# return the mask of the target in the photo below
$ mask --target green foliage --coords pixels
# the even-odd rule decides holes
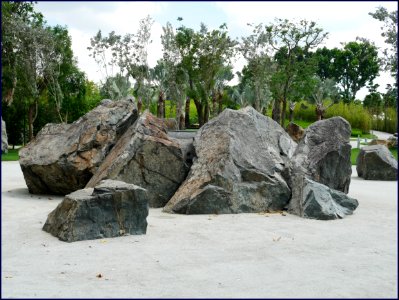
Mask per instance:
[[[1,154],[1,161],[17,161],[19,160],[18,149],[10,149],[9,148],[8,153]]]
[[[397,112],[395,109],[391,108],[385,108],[380,115],[374,115],[372,119],[372,128],[375,130],[393,133],[397,132]]]
[[[384,23],[384,24],[381,28],[382,31],[381,36],[385,38],[385,43],[390,47],[385,49],[384,50],[384,57],[383,61],[384,65],[384,69],[391,72],[392,75],[396,80],[398,71],[397,50],[397,26],[398,22],[397,17],[398,12],[396,11],[389,12],[386,8],[382,7],[378,7],[374,13],[369,13],[373,18],[378,20]]]
[[[351,127],[361,129],[363,133],[369,133],[371,126],[371,121],[372,119],[370,113],[360,104],[351,103],[347,104],[341,102],[330,106],[325,115],[327,118],[335,116],[340,116],[347,120],[351,125]]]
[[[315,104],[313,104],[303,101],[299,101],[296,105],[294,109],[294,119],[296,120],[312,122],[316,121],[316,108]]]
[[[352,102],[355,100],[357,92],[363,87],[367,85],[372,85],[374,79],[378,76],[380,67],[380,62],[378,58],[378,51],[376,46],[371,42],[365,39],[358,39],[358,41],[350,42],[344,45],[343,49],[334,48],[329,50],[325,47],[317,50],[315,56],[318,61],[318,75],[322,78],[330,78],[335,80],[340,86],[342,96],[346,102]]]
[[[165,105],[166,113],[165,118],[176,118],[176,106],[173,100],[167,100],[165,101]],[[198,124],[198,117],[196,107],[194,102],[191,98],[190,105],[190,123],[193,124]]]

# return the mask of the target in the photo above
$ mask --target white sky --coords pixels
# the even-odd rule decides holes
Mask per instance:
[[[287,18],[291,20],[305,19],[314,21],[328,33],[329,37],[322,46],[333,47],[341,47],[341,42],[353,41],[358,37],[364,37],[374,41],[376,45],[382,49],[386,47],[381,36],[381,23],[367,14],[374,11],[379,6],[385,7],[390,11],[397,10],[397,1],[333,2],[222,2],[43,2],[39,1],[36,7],[38,11],[42,12],[49,25],[66,25],[72,38],[72,47],[80,68],[85,71],[89,79],[98,82],[102,79],[98,67],[86,48],[89,46],[90,40],[100,29],[104,35],[113,30],[118,34],[133,33],[137,31],[139,20],[150,14],[155,21],[152,30],[152,43],[149,48],[149,63],[152,67],[162,55],[162,49],[160,38],[162,28],[169,20],[176,28],[178,24],[177,17],[183,17],[183,24],[194,29],[199,29],[199,25],[202,21],[211,28],[227,23],[232,38],[239,38],[249,33],[247,23],[268,23],[273,22],[275,18]],[[380,84],[380,91],[384,92],[386,84],[393,83],[392,77],[384,72],[374,82]],[[241,70],[245,62],[239,58],[235,64],[235,71]],[[367,92],[365,88],[357,93],[357,99],[363,99]]]

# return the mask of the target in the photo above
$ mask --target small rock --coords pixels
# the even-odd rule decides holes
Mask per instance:
[[[148,200],[146,190],[132,184],[127,184],[123,182],[110,180],[104,180],[94,188],[89,188],[77,191],[66,196],[64,200],[49,215],[43,229],[63,241],[72,242],[77,241],[121,236],[121,232],[132,234],[145,234],[147,226],[146,218],[148,214]]]

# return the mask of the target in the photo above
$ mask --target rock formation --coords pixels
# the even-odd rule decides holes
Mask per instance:
[[[119,140],[104,161],[95,175],[86,186],[93,187],[100,181],[104,179],[113,179],[135,184],[145,188],[148,192],[149,201],[150,207],[163,207],[172,196],[186,177],[191,165],[193,153],[192,145],[192,141],[188,140],[183,141],[169,137],[164,121],[155,117],[148,112],[144,112],[132,127],[131,126]]]
[[[357,158],[356,166],[357,172],[359,177],[362,177],[367,180],[397,180],[398,165],[397,161],[387,147],[382,145],[375,145],[373,146],[366,146],[361,149],[359,154]]]
[[[64,195],[84,187],[96,171],[117,140],[137,118],[137,110],[134,103],[130,100],[118,101],[103,100],[97,107],[73,123],[69,124],[47,124],[27,146],[20,150],[20,163],[29,192],[35,194],[39,193],[58,194]]]
[[[305,130],[304,135],[300,141],[291,161],[290,170],[289,184],[292,190],[292,197],[288,207],[289,212],[303,217],[321,219],[342,218],[344,215],[353,213],[347,206],[344,210],[341,204],[343,202],[354,203],[354,201],[345,195],[349,189],[351,174],[351,160],[350,162],[351,150],[350,139],[351,129],[350,124],[344,119],[340,117],[334,117],[329,119],[319,121],[312,124]],[[309,210],[303,209],[309,205]],[[332,195],[341,195],[337,198]],[[349,207],[358,207],[354,204]],[[315,206],[321,206],[317,210]],[[338,203],[336,199],[340,199]]]
[[[262,115],[249,106],[238,111],[227,109],[203,126],[196,134],[194,144],[197,156],[187,178],[173,197],[164,208],[164,212],[191,214],[258,212],[269,210],[281,210],[289,202],[291,191],[283,177],[288,162],[295,150],[296,145],[280,125],[271,119]]]
[[[71,242],[85,240],[104,238],[132,234],[146,234],[147,223],[146,218],[148,215],[148,200],[146,190],[134,185],[112,180],[105,180],[94,188],[90,188],[79,190],[66,196],[56,209],[50,213],[44,226],[43,230],[50,233],[63,241]]]
[[[324,220],[328,220],[342,218],[347,215],[351,215],[353,211],[358,207],[358,200],[349,197],[344,193],[331,189],[324,185],[316,182],[304,177],[301,187],[301,197],[298,202],[299,203],[297,215],[306,218]]]

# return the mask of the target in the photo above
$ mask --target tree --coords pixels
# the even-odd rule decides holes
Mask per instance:
[[[223,109],[223,97],[227,82],[228,82],[233,79],[234,75],[232,72],[232,67],[230,66],[225,66],[221,68],[220,68],[217,73],[215,77],[215,82],[212,93],[212,112],[213,116],[215,116],[221,113]]]
[[[314,79],[315,83],[315,87],[312,93],[312,97],[316,105],[316,112],[317,120],[322,120],[326,111],[329,107],[333,105],[338,96],[339,92],[336,86],[336,84],[333,80],[328,78],[323,80],[316,76],[315,75]],[[327,106],[324,101],[327,100],[332,100],[332,102]]]
[[[123,75],[119,73],[118,73],[114,76],[108,77],[103,85],[101,86],[100,91],[102,98],[106,98],[116,100],[118,100],[126,98],[129,94],[131,88],[131,84],[128,77]]]
[[[230,62],[234,54],[234,48],[236,44],[228,35],[226,24],[222,24],[219,28],[209,31],[205,25],[201,23],[201,29],[197,32],[189,28],[182,26],[177,29],[176,42],[178,48],[182,59],[181,65],[187,75],[188,80],[187,89],[188,96],[193,99],[196,106],[198,117],[200,127],[208,120],[210,111],[209,101],[216,82],[216,78],[219,70],[230,64]]]
[[[344,45],[343,49],[333,48],[335,49],[328,49],[324,48],[315,52],[319,61],[328,60],[331,62],[329,66],[323,65],[319,63],[319,69],[318,74],[327,74],[328,78],[334,79],[338,84],[341,90],[341,94],[346,102],[351,102],[355,100],[357,92],[363,87],[372,85],[374,79],[379,75],[379,62],[377,49],[374,44],[365,39],[358,39],[358,41],[350,42]]]
[[[41,26],[43,23],[43,15],[34,11],[34,6],[32,3],[24,2],[8,2],[4,1],[2,4],[2,99],[6,104],[11,105],[20,74],[17,72],[20,70],[19,63],[21,62],[23,50],[23,36],[28,32],[22,31],[26,28],[32,26]]]
[[[138,106],[141,107],[143,98],[147,107],[149,107],[151,98],[153,91],[150,84],[150,73],[148,63],[148,46],[151,42],[151,28],[154,22],[150,16],[139,21],[139,28],[136,34],[127,34],[124,36],[118,35],[113,31],[106,36],[102,36],[101,30],[90,40],[91,46],[87,48],[91,51],[91,55],[95,60],[105,75],[106,78],[113,77],[113,71],[117,66],[120,70],[121,74],[131,77],[135,81],[134,92],[138,99]]]
[[[397,79],[398,67],[398,63],[397,58],[398,54],[397,47],[397,11],[388,12],[386,8],[382,7],[378,7],[375,12],[369,13],[373,18],[378,20],[384,23],[381,28],[382,32],[381,34],[385,39],[385,43],[390,47],[383,50],[384,57],[383,61],[384,65],[384,69],[391,72],[392,76]],[[397,87],[397,80],[396,84]]]
[[[252,34],[247,37],[242,37],[242,41],[239,46],[239,51],[247,61],[247,65],[243,69],[241,78],[249,81],[242,84],[248,87],[248,83],[254,90],[254,98],[253,107],[258,111],[266,114],[266,109],[270,99],[269,95],[271,91],[269,87],[272,74],[275,70],[272,62],[268,54],[269,48],[267,35],[263,28],[262,24],[255,26],[252,24],[247,24],[252,27]]]
[[[47,26],[41,13],[35,12],[33,4],[18,2],[2,2],[2,87],[3,102],[18,109],[18,114],[15,109],[6,110],[10,118],[22,118],[23,128],[19,129],[23,137],[22,142],[25,143],[25,124],[28,123],[29,139],[33,138],[35,133],[47,122],[67,121],[69,112],[73,115],[82,107],[85,99],[85,75],[77,68],[71,47],[71,39],[66,28],[59,26],[51,27]],[[81,104],[78,110],[70,103],[74,101]]]
[[[176,118],[179,128],[182,129],[189,126],[189,110],[187,114],[183,108],[186,99],[187,77],[185,71],[182,66],[182,57],[177,43],[175,31],[170,22],[167,22],[166,26],[163,27],[163,33],[161,36],[161,40],[163,48],[163,65],[166,71],[166,80],[165,82],[170,95],[169,99],[176,102]]]
[[[287,105],[291,92],[295,91],[294,84],[298,87],[304,84],[302,83],[308,80],[310,76],[301,77],[297,74],[302,71],[302,75],[308,75],[313,72],[308,72],[309,69],[304,70],[303,67],[309,66],[304,61],[308,53],[324,41],[328,34],[323,32],[323,29],[319,28],[314,21],[301,20],[297,23],[290,22],[289,20],[276,19],[276,23],[265,27],[266,35],[270,46],[275,52],[275,58],[278,63],[278,69],[272,80],[272,82],[275,97],[274,114],[274,119],[278,121],[281,115],[281,124],[284,128],[285,117]]]

